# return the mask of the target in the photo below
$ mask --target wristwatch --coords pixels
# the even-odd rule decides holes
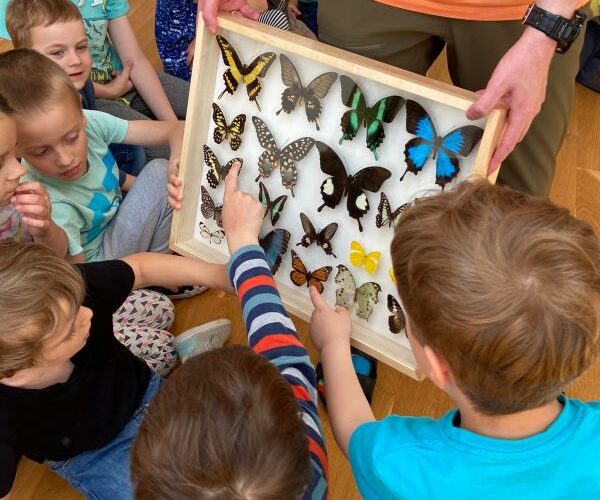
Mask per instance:
[[[556,52],[562,54],[567,51],[580,33],[587,16],[579,10],[575,11],[574,15],[570,20],[559,15],[551,13],[543,9],[532,3],[529,7],[523,18],[522,22],[539,30],[557,42]]]

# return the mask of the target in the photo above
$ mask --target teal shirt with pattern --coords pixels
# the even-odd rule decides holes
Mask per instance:
[[[83,252],[87,262],[102,260],[102,241],[104,233],[119,208],[122,196],[119,186],[119,174],[117,165],[108,147],[112,143],[122,143],[127,133],[128,127],[127,121],[99,111],[83,110],[87,119],[86,132],[88,144],[88,172],[78,179],[70,181],[50,177],[40,173],[25,161],[28,171],[25,177],[29,180],[37,180],[44,184],[48,192],[52,206],[52,220],[66,231],[68,239],[68,253],[73,256]]]
[[[116,51],[111,44],[108,34],[109,21],[127,15],[129,9],[128,0],[71,0],[79,9],[83,18],[85,30],[88,40],[93,63],[93,67],[91,76],[93,81],[104,83],[112,79],[113,71],[119,72],[124,68]],[[5,15],[7,6],[10,0],[0,0],[0,36],[6,39],[10,38],[6,29]]]

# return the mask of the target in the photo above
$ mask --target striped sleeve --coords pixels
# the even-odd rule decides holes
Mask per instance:
[[[260,246],[251,245],[241,248],[231,256],[228,266],[229,277],[238,295],[247,332],[249,345],[255,352],[265,357],[274,364],[289,383],[300,404],[305,425],[313,469],[313,483],[304,498],[317,499],[327,498],[327,457],[323,433],[317,407],[316,374],[305,347],[299,339],[294,326],[283,305],[272,274],[266,261],[264,252]]]

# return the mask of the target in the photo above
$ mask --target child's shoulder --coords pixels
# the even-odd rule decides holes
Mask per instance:
[[[95,0],[85,0],[77,2],[77,5],[85,21],[109,20],[126,15],[129,10],[129,5],[127,0],[105,0],[101,1]]]
[[[83,110],[86,120],[86,132],[88,135],[88,139],[100,138],[104,142],[110,143],[117,142],[122,142],[123,137],[126,135],[128,128],[128,122],[122,119],[107,113],[95,110]]]

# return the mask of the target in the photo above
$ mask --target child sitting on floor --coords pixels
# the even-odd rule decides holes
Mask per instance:
[[[123,200],[118,184],[118,171],[107,144],[118,142],[142,144],[169,144],[171,150],[170,171],[177,172],[184,122],[126,121],[98,111],[82,111],[79,94],[66,74],[51,60],[30,49],[18,49],[0,55],[0,90],[16,112],[18,153],[26,160],[30,179],[42,182],[48,190],[52,204],[53,220],[66,231],[69,241],[68,253],[71,259],[78,262],[117,258],[141,251],[167,252],[173,210],[167,202],[167,160],[154,160],[148,164],[137,179],[127,197]],[[174,184],[169,187],[172,203],[178,207],[181,197],[180,188]]]
[[[58,64],[69,76],[81,95],[83,109],[95,109],[95,96],[94,87],[90,79],[92,64],[87,38],[80,12],[70,0],[12,0],[6,9],[6,23],[14,48],[30,48],[48,57]],[[123,191],[128,191],[131,187],[134,177],[138,175],[147,162],[143,147],[124,144],[111,144],[109,148],[119,167],[119,185]]]
[[[132,290],[151,285],[171,287],[186,283],[193,283],[231,292],[226,267],[172,255],[156,254],[135,254],[120,260],[97,262],[72,266],[42,245],[3,240],[0,244],[0,394],[0,498],[9,498],[20,457],[24,455],[38,462],[45,462],[54,473],[66,479],[87,498],[133,500],[129,473],[130,449],[137,430],[163,379],[116,340],[113,334],[113,314]]]
[[[327,498],[327,455],[317,407],[316,376],[307,352],[283,306],[263,250],[257,243],[264,212],[263,206],[249,195],[236,190],[240,164],[235,164],[226,178],[223,211],[223,223],[231,256],[228,267],[229,277],[239,296],[250,348],[237,345],[214,350],[192,358],[174,373],[156,399],[141,428],[132,453],[132,476],[137,500],[172,498],[271,499]]]
[[[568,397],[562,391],[589,368],[598,355],[600,343],[600,244],[591,227],[548,201],[481,181],[459,185],[456,189],[416,201],[399,219],[391,249],[394,273],[406,315],[406,330],[419,370],[454,400],[458,407],[439,419],[392,416],[376,421],[354,374],[350,352],[351,319],[345,309],[334,310],[312,289],[315,308],[311,322],[311,337],[321,355],[327,392],[328,413],[336,440],[349,459],[360,492],[365,499],[411,498],[516,498],[598,498],[600,494],[600,466],[597,455],[600,444],[600,402],[585,403]]]

